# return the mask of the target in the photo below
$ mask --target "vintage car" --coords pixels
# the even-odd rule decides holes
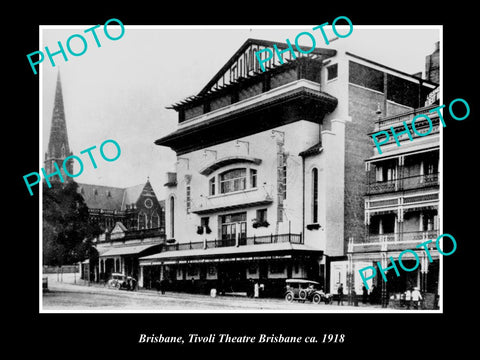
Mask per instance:
[[[125,274],[117,273],[112,273],[110,278],[107,283],[108,286],[123,290],[135,290],[136,286],[136,281],[133,277],[124,275]]]
[[[314,303],[319,304],[323,301],[327,304],[331,302],[332,297],[331,294],[325,294],[321,288],[320,290],[320,284],[315,281],[303,279],[286,279],[286,286],[285,299],[287,302],[300,301],[304,302],[306,301],[310,301]]]

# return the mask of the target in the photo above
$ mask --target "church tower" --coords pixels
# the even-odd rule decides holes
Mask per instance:
[[[44,168],[47,174],[55,173],[56,169],[54,163],[56,163],[61,171],[65,183],[70,177],[65,175],[63,168],[62,168],[65,158],[72,155],[69,146],[64,107],[60,73],[58,73],[56,86],[56,90],[52,118],[49,141],[48,144],[48,150],[45,154],[45,161]],[[72,159],[69,159],[65,165],[66,170],[71,174],[73,174],[73,164]],[[50,180],[50,182],[61,180],[58,176],[53,176]]]

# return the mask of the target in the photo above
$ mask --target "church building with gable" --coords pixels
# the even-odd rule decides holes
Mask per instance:
[[[138,277],[138,257],[156,253],[160,250],[165,238],[165,222],[164,201],[159,201],[148,178],[145,183],[123,188],[93,184],[78,183],[78,191],[82,196],[89,210],[89,221],[97,223],[102,230],[102,234],[93,241],[99,255],[94,264],[90,264],[89,258],[82,265],[82,277],[97,281],[106,281],[113,272]],[[55,163],[61,171],[64,182],[74,180],[65,174],[63,164],[66,158],[72,155],[69,144],[60,73],[57,79],[53,113],[47,152],[45,153],[44,168],[47,174],[53,174],[56,170]],[[73,164],[68,159],[64,166],[68,173],[73,174]],[[60,176],[56,175],[50,178],[49,182],[61,182]]]

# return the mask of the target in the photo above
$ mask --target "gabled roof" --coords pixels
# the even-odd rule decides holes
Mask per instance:
[[[122,211],[126,209],[126,206],[137,202],[144,189],[148,187],[148,191],[153,191],[148,180],[145,184],[140,184],[125,188],[121,188],[109,186],[79,183],[78,186],[78,191],[83,197],[88,208],[93,209],[113,210]]]
[[[123,209],[128,205],[136,202],[140,196],[146,184],[139,184],[125,189],[124,194],[122,205],[122,209]]]
[[[273,46],[276,45],[278,49],[286,49],[289,45],[286,43],[279,43],[271,41],[265,40],[248,38],[245,42],[232,56],[226,63],[205,86],[199,93],[198,95],[202,95],[209,91],[214,84],[221,78],[230,67],[244,52],[250,45],[256,45],[264,47],[269,47],[273,50]],[[318,55],[326,57],[330,57],[336,55],[336,50],[330,49],[315,48],[310,54],[313,55]],[[307,47],[303,47],[302,45],[301,49],[306,51],[311,50]]]
[[[115,187],[89,184],[78,183],[78,192],[82,195],[87,206],[91,209],[118,210],[118,211],[122,210],[122,206],[124,194],[124,189]]]
[[[230,69],[249,48],[252,45],[257,51],[268,47],[273,51],[273,46],[276,45],[278,49],[282,50],[290,46],[286,43],[281,43],[258,39],[253,39],[249,38],[245,42],[232,56],[225,64],[201,90],[197,95],[192,95],[166,108],[169,109],[177,109],[196,100],[200,100],[210,94],[229,88],[235,84],[263,74],[263,72],[259,70],[254,71],[251,67],[249,73],[238,77],[228,84],[222,85],[219,87],[216,86],[217,82],[228,73]],[[337,51],[333,49],[316,48],[308,54],[303,54],[298,52],[297,59],[284,59],[284,64],[273,64],[270,66],[266,64],[266,72],[268,72],[275,68],[282,67],[298,60],[304,57],[317,58],[321,60],[336,55]],[[300,48],[305,51],[309,51],[310,48],[302,46]],[[278,55],[274,53],[274,58],[278,59]],[[257,61],[256,57],[254,55],[254,61]]]

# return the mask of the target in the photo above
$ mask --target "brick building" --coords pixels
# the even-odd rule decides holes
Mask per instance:
[[[390,265],[390,257],[397,260],[400,253],[407,249],[420,251],[416,246],[430,239],[434,241],[439,236],[440,222],[439,214],[440,184],[440,129],[438,112],[429,112],[439,105],[439,87],[435,87],[429,94],[422,94],[417,103],[413,103],[410,109],[400,112],[385,112],[379,109],[374,129],[368,135],[380,131],[390,131],[391,140],[381,146],[381,152],[370,142],[370,155],[365,159],[366,181],[364,204],[365,235],[360,237],[351,235],[348,251],[351,287],[361,294],[363,283],[357,271],[370,265],[376,268],[377,276],[368,282],[369,288],[376,287],[377,301],[383,300],[385,306],[391,295],[398,300],[407,289],[416,287],[429,298],[429,306],[433,307],[439,288],[439,254],[434,245],[429,246],[433,260],[429,262],[427,253],[422,252],[417,269],[407,272],[402,271],[400,276],[396,276],[394,271],[386,271],[388,281],[385,282],[377,265],[379,262],[384,270]],[[426,57],[426,76],[439,80],[439,43],[436,43],[434,52]],[[398,145],[391,131],[392,127],[398,135],[405,130],[404,123],[410,124],[414,117],[423,114],[430,118],[431,124],[424,118],[415,122],[415,131],[410,127],[411,138],[404,133],[398,137]],[[413,269],[415,265],[415,257],[410,254],[401,258],[406,267]]]
[[[271,295],[281,295],[285,279],[291,277],[317,279],[327,291],[335,292],[339,284],[347,282],[347,245],[350,238],[361,239],[365,236],[364,198],[367,188],[365,162],[372,154],[370,134],[374,129],[379,113],[394,115],[417,108],[437,85],[432,82],[385,66],[342,50],[316,48],[310,54],[288,51],[284,52],[284,64],[275,56],[266,63],[266,71],[261,73],[254,52],[268,47],[272,49],[274,42],[249,38],[198,94],[171,106],[178,114],[178,130],[156,141],[158,145],[169,147],[177,153],[177,170],[167,175],[166,224],[167,244],[161,253],[140,258],[143,280],[166,278],[178,289],[189,287],[192,281],[204,290],[214,285],[238,291],[243,290],[248,279],[262,282]],[[276,44],[279,49],[287,49],[287,44]]]

